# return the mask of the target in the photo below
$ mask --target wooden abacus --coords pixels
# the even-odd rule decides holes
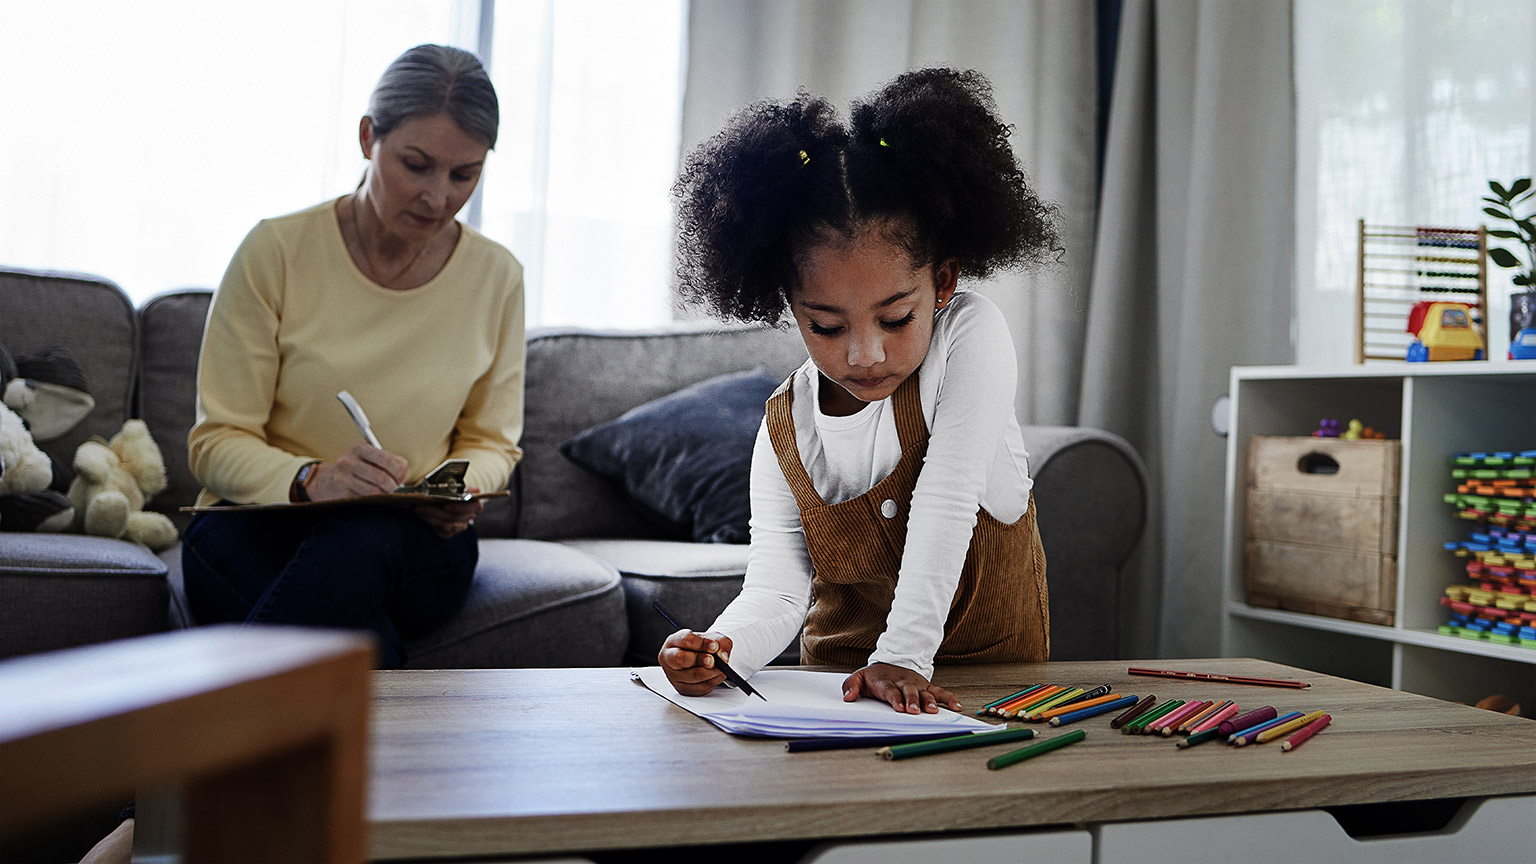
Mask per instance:
[[[1426,300],[1463,302],[1473,306],[1473,320],[1486,341],[1488,249],[1486,228],[1367,225],[1363,219],[1358,221],[1358,275],[1355,311],[1354,363],[1370,360],[1404,360],[1413,336],[1406,330],[1409,314],[1415,303]]]

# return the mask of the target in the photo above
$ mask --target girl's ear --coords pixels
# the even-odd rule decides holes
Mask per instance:
[[[958,259],[950,258],[936,265],[934,272],[934,280],[936,296],[936,308],[941,309],[947,304],[957,288],[958,274]]]
[[[374,140],[372,121],[369,116],[364,115],[360,120],[359,127],[359,141],[363,156],[365,160],[371,159],[371,153]]]

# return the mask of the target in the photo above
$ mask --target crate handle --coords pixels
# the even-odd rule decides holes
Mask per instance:
[[[1298,471],[1305,474],[1322,475],[1333,475],[1339,472],[1339,464],[1333,457],[1326,453],[1313,451],[1301,456],[1297,464]]]

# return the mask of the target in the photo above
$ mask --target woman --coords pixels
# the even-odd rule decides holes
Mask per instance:
[[[466,483],[475,490],[503,488],[520,454],[524,329],[521,267],[507,250],[454,219],[475,188],[498,131],[498,102],[490,80],[475,56],[455,48],[423,44],[404,53],[381,76],[358,128],[366,169],[352,194],[256,225],[237,251],[212,301],[200,358],[197,420],[189,435],[189,464],[204,488],[199,504],[322,501],[385,492],[418,480],[447,458],[470,460]],[[366,505],[199,514],[188,527],[182,550],[188,604],[199,622],[240,621],[370,629],[377,635],[380,668],[404,664],[405,642],[446,622],[461,606],[478,560],[474,521],[480,502],[400,507]],[[380,448],[363,441],[336,395],[349,390],[369,415]]]

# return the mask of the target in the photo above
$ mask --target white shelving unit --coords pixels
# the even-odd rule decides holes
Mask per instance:
[[[1225,655],[1255,657],[1448,700],[1469,703],[1498,692],[1520,703],[1526,717],[1536,713],[1536,649],[1469,640],[1436,632],[1449,613],[1439,602],[1447,585],[1467,583],[1463,561],[1442,548],[1446,541],[1465,538],[1468,527],[1442,499],[1453,487],[1450,459],[1455,452],[1536,449],[1536,361],[1471,362],[1325,367],[1234,367],[1230,378],[1231,416],[1226,471],[1222,637]],[[1247,605],[1244,577],[1249,451],[1253,435],[1310,436],[1322,418],[1358,419],[1402,443],[1399,508],[1397,598],[1393,625],[1385,626]]]

